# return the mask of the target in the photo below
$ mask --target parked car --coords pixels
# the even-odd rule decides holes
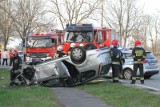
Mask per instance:
[[[157,59],[151,52],[146,52],[146,60],[145,58],[143,66],[144,68],[144,77],[145,79],[149,79],[154,75],[159,73],[159,67]],[[122,49],[123,56],[124,54],[125,62],[126,63],[124,63],[122,72],[120,73],[120,77],[126,79],[131,79],[132,74],[133,70],[133,61],[132,54],[132,50],[127,50],[123,51]],[[112,70],[110,69],[109,74],[108,72],[107,76],[112,76]],[[137,73],[138,76],[140,76],[139,70]]]
[[[18,54],[21,58],[23,62],[24,59],[24,52],[22,51],[18,51]]]
[[[58,59],[52,59],[45,62],[43,62],[33,66],[28,66],[23,69],[22,77],[25,77],[23,81],[19,81],[27,84],[29,84],[33,82],[33,81],[39,83],[47,84],[47,85],[52,81],[53,83],[53,80],[63,80],[62,84],[71,84],[68,82],[68,78],[70,78],[72,79],[72,83],[75,85],[81,84],[99,77],[104,75],[108,73],[109,71],[110,65],[111,63],[110,50],[109,48],[105,48],[90,50],[84,50],[83,47],[77,46],[71,50],[71,55],[69,56],[65,56]]]

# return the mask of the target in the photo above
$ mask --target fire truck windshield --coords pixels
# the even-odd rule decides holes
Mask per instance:
[[[65,32],[65,34],[64,41],[67,42],[92,42],[93,38],[93,33],[91,31],[87,32],[86,31],[84,32],[80,31],[82,32]]]
[[[47,38],[35,38],[29,37],[27,41],[27,47],[38,48],[40,48],[43,47],[41,48],[46,47],[50,47],[51,39]]]

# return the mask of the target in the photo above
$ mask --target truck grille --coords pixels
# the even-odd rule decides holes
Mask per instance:
[[[31,53],[28,55],[32,58],[42,58],[47,57],[47,53]]]

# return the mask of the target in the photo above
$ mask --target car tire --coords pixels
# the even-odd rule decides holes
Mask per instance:
[[[134,72],[130,69],[125,69],[123,72],[123,78],[126,79],[130,80],[132,76],[132,72]]]
[[[86,58],[86,51],[83,47],[77,46],[71,49],[71,53],[70,58],[71,56],[71,61],[76,64],[80,64],[84,62]]]
[[[143,79],[150,79],[152,75],[147,75],[143,77],[145,78]]]
[[[93,43],[89,43],[85,45],[85,49],[88,50],[97,49],[97,48]]]

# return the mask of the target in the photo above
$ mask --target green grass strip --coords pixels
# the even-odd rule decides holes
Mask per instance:
[[[10,87],[9,84],[9,71],[5,70],[0,70],[0,107],[57,107],[55,101],[55,99],[53,93],[51,89],[45,87],[35,86],[30,86],[24,87],[16,86]]]
[[[126,85],[119,83],[115,83],[117,84],[107,81],[103,82],[93,83],[90,83],[86,84],[79,87],[81,89],[94,95],[99,97],[101,99],[105,101],[105,102],[113,107],[160,107],[160,95],[158,94],[149,93],[147,90],[136,88],[134,86],[130,85]]]

